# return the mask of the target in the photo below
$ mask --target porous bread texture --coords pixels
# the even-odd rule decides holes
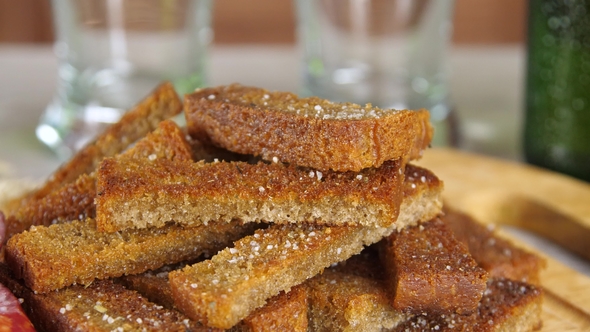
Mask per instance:
[[[189,133],[196,138],[238,153],[255,155],[269,161],[276,160],[321,170],[356,171],[369,167],[380,167],[385,161],[396,159],[407,160],[419,158],[432,139],[433,133],[428,111],[391,110],[379,109],[368,104],[364,106],[348,103],[335,103],[315,97],[301,98],[289,92],[272,92],[263,89],[232,84],[232,85],[202,89],[185,97],[185,114]]]
[[[81,286],[73,286],[45,294],[37,294],[25,287],[11,275],[6,266],[0,263],[0,282],[10,288],[13,293],[23,300],[22,305],[38,331],[58,331],[62,332],[87,331],[103,332],[112,331],[173,331],[184,332],[188,330],[193,331],[215,331],[215,329],[207,328],[188,319],[178,311],[166,309],[161,306],[147,300],[135,291],[129,290],[110,280],[97,281],[87,287]]]
[[[364,246],[377,242],[395,230],[398,224],[405,225],[428,220],[439,214],[442,208],[441,198],[442,184],[432,173],[414,166],[408,165],[405,172],[417,172],[424,175],[424,181],[404,182],[402,207],[396,224],[388,227],[338,226],[331,227],[312,224],[302,224],[272,225],[234,243],[234,247],[224,249],[209,260],[170,273],[169,278],[177,308],[193,319],[217,328],[230,328],[257,308],[263,306],[267,299],[291,288],[316,275],[332,264],[345,260],[361,251]]]
[[[485,270],[479,267],[464,244],[455,239],[451,229],[441,220],[436,218],[417,226],[409,227],[394,233],[380,243],[381,260],[388,276],[386,283],[392,299],[391,303],[396,309],[415,314],[427,313],[432,314],[459,313],[463,315],[472,313],[476,310],[486,288],[486,283],[488,276]]]
[[[516,246],[508,240],[497,235],[495,227],[489,227],[482,224],[467,215],[452,209],[446,208],[443,220],[450,226],[454,233],[456,238],[467,245],[470,253],[476,262],[484,269],[489,272],[490,277],[499,278],[505,278],[515,280],[522,281],[536,285],[540,284],[539,276],[541,271],[546,265],[546,261],[542,258],[536,255]]]
[[[387,291],[379,281],[372,279],[328,269],[321,274],[309,280],[304,284],[309,288],[310,300],[310,311],[309,318],[311,331],[322,332],[343,331],[341,332],[389,331],[409,318],[410,316],[396,309],[391,305]]]
[[[491,332],[495,331],[528,332],[541,328],[542,290],[530,284],[501,278],[499,279],[490,279],[483,297],[476,312],[470,315],[447,314],[443,315],[417,315],[396,328],[394,331],[404,332],[433,331],[460,331]]]
[[[96,279],[103,279],[139,273],[173,263],[197,258],[204,253],[212,253],[225,247],[233,241],[251,232],[254,225],[243,225],[239,223],[211,223],[207,226],[183,227],[176,225],[168,225],[162,228],[152,229],[133,230],[111,233],[97,232],[95,222],[91,219],[84,221],[76,221],[48,226],[37,226],[14,236],[7,242],[5,257],[7,263],[14,272],[16,277],[24,279],[25,284],[34,291],[44,293],[74,284],[89,285]]]
[[[20,207],[25,205],[32,201],[42,198],[66,184],[75,181],[81,174],[88,174],[94,171],[103,158],[116,155],[122,152],[131,144],[155,129],[161,121],[172,117],[180,113],[183,108],[182,102],[176,93],[173,86],[170,82],[163,82],[133,108],[123,115],[119,121],[109,127],[93,141],[79,151],[66,163],[53,173],[41,187],[10,203],[10,209],[6,212],[11,215]]]
[[[64,185],[59,189],[52,192],[40,199],[34,200],[18,209],[7,221],[7,239],[13,235],[21,232],[33,225],[49,225],[74,220],[82,220],[95,217],[95,209],[94,200],[96,196],[96,172],[88,174],[82,174],[76,181]],[[144,161],[159,159],[164,159],[176,161],[192,161],[192,149],[181,129],[172,120],[165,120],[159,123],[155,131],[149,133],[130,148],[114,157],[120,159],[135,159]]]
[[[297,223],[304,222],[335,225],[352,224],[376,227],[389,226],[395,222],[401,199],[402,168],[399,162],[388,161],[379,168],[364,169],[360,172],[324,172],[278,163],[264,163],[250,164],[243,162],[183,163],[160,160],[144,162],[106,158],[98,170],[98,192],[96,200],[96,215],[98,230],[110,232],[130,228],[160,227],[170,221],[185,225],[205,224],[212,220],[224,222],[237,218],[245,222]]]

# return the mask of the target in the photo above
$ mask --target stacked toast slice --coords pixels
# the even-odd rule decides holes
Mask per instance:
[[[6,221],[8,232],[4,265],[0,265],[0,281],[25,301],[22,305],[39,330],[118,330],[345,331],[419,330],[423,327],[453,331],[481,325],[480,330],[500,330],[509,326],[523,332],[539,327],[541,292],[536,286],[509,278],[525,276],[527,281],[536,282],[543,262],[503,241],[501,247],[480,248],[473,244],[478,238],[497,239],[493,233],[483,233],[479,225],[452,213],[442,218],[442,182],[430,171],[410,164],[429,144],[433,134],[426,111],[390,110],[302,97],[287,93],[235,85],[198,90],[185,98],[186,132],[165,118],[179,113],[179,100],[165,83],[116,125],[63,166],[42,188],[11,204]],[[519,272],[510,272],[492,251],[506,249],[523,254]]]

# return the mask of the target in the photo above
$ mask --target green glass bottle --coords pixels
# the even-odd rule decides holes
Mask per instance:
[[[524,139],[525,159],[530,163],[590,181],[590,0],[529,0],[528,47],[526,97],[526,109]]]

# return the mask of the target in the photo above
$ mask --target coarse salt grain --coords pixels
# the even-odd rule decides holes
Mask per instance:
[[[207,97],[209,98],[207,99],[212,100],[216,98],[215,95],[212,94]]]
[[[157,157],[156,154],[150,154],[148,157],[149,160],[152,161],[156,160]]]

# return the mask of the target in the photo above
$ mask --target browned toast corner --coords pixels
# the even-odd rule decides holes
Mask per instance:
[[[525,332],[537,330],[541,327],[541,312],[543,295],[541,288],[522,282],[505,279],[490,279],[483,297],[476,312],[470,315],[447,314],[443,315],[417,315],[396,328],[394,331],[405,332],[432,331],[463,331],[486,332],[498,331]]]
[[[360,172],[324,172],[278,163],[263,163],[251,164],[243,162],[183,163],[159,160],[148,163],[132,160],[119,160],[107,157],[98,170],[98,195],[96,201],[98,230],[110,232],[128,228],[159,227],[170,221],[186,225],[205,224],[210,221],[228,221],[237,218],[245,222],[297,223],[304,222],[333,225],[345,224],[387,227],[396,221],[401,199],[402,166],[399,162],[387,161],[379,168],[364,169]]]
[[[6,239],[29,228],[33,225],[47,225],[74,220],[82,220],[95,217],[96,179],[96,172],[82,174],[76,181],[69,183],[39,199],[30,201],[19,209],[7,219],[6,224],[7,229]],[[192,148],[187,141],[185,135],[179,127],[172,120],[165,120],[159,123],[155,131],[149,133],[141,139],[132,147],[115,157],[119,159],[135,159],[147,162],[157,159],[165,159],[175,161],[190,161],[192,157]]]
[[[455,210],[445,208],[445,215],[443,219],[450,227],[454,233],[456,238],[467,245],[470,253],[477,263],[489,273],[491,277],[500,278],[505,278],[520,281],[524,281],[536,285],[540,283],[539,276],[541,271],[546,265],[545,260],[537,255],[516,246],[508,240],[497,235],[494,228],[483,225],[469,216]]]
[[[200,140],[208,141],[234,152],[259,156],[268,161],[277,160],[320,170],[357,171],[369,167],[378,167],[387,160],[398,159],[407,160],[419,158],[432,139],[433,129],[429,122],[429,113],[425,110],[414,111],[402,110],[384,110],[369,105],[363,106],[350,103],[335,103],[315,97],[301,98],[289,92],[276,92],[236,84],[199,90],[185,97],[185,114],[190,134]]]
[[[443,314],[447,313],[470,314],[476,310],[486,288],[487,272],[479,266],[471,256],[466,246],[454,238],[452,230],[441,220],[436,218],[427,222],[395,232],[383,241],[380,248],[381,258],[387,275],[386,284],[392,298],[392,304],[396,309],[415,314],[420,314],[426,312],[430,314]]]

